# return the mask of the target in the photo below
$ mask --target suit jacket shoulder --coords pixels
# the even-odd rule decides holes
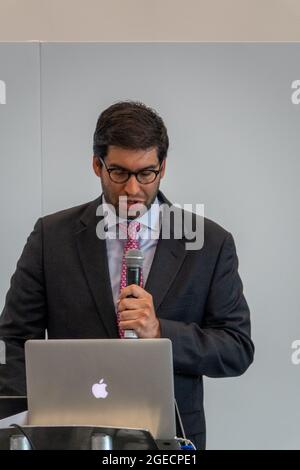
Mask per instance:
[[[96,214],[96,210],[97,206],[101,203],[101,197],[96,198],[96,199],[80,205],[69,208],[50,214],[46,215],[41,218],[44,227],[48,230],[56,230],[64,227],[68,227],[74,230],[79,220],[85,221],[91,216]]]

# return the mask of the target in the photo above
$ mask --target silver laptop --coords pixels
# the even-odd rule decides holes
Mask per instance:
[[[31,340],[26,342],[25,347],[29,425],[87,425],[123,428],[146,429],[157,439],[173,439],[176,433],[175,426],[175,417],[172,350],[171,341],[167,339],[94,339],[90,340]]]

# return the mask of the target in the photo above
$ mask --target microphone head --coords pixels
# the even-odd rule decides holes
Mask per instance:
[[[125,260],[127,268],[142,268],[143,266],[144,256],[142,251],[140,250],[135,249],[131,249],[129,250],[128,250],[125,256]]]

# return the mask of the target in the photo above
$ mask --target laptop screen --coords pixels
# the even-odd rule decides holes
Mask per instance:
[[[146,429],[157,439],[173,439],[175,435],[175,418],[172,349],[172,342],[167,339],[128,339],[124,340],[115,339],[82,340],[27,340],[25,347],[29,425],[91,425],[123,428]]]

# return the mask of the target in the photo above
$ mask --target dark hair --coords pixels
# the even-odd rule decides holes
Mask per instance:
[[[146,150],[156,146],[158,158],[160,163],[166,158],[169,145],[169,141],[166,128],[162,119],[157,112],[140,102],[129,101],[115,103],[101,113],[98,119],[94,135],[93,146],[94,155],[103,158],[107,155],[109,144],[123,148],[138,150]]]

